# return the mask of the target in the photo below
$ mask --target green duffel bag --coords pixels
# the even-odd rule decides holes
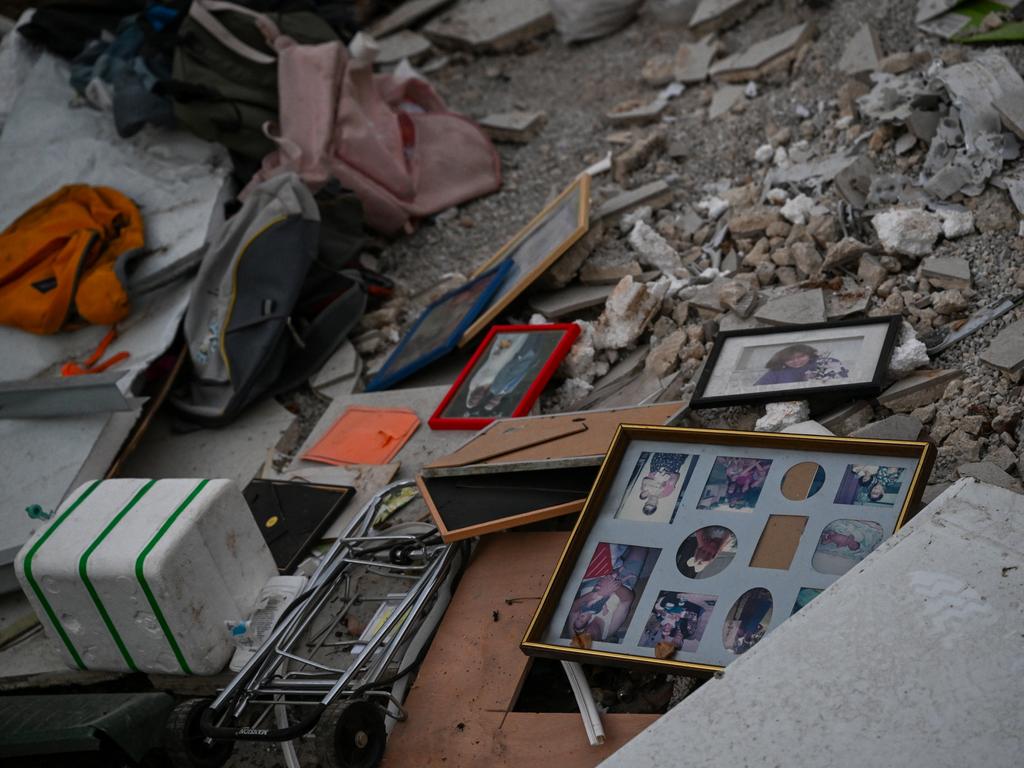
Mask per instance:
[[[266,39],[281,33],[301,43],[317,43],[337,39],[335,32],[322,18],[308,11],[262,14],[240,5],[220,0],[193,0],[187,19],[183,22],[173,57],[172,80],[162,82],[157,88],[173,100],[176,120],[202,138],[221,143],[242,156],[258,161],[276,147],[263,131],[264,123],[276,121],[278,116],[277,55]]]

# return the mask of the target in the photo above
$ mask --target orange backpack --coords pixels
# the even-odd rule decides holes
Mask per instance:
[[[112,325],[127,316],[130,308],[125,286],[124,263],[140,252],[144,244],[143,224],[138,208],[129,198],[111,188],[69,184],[27,210],[0,235],[0,323],[38,334],[51,334],[85,324]]]

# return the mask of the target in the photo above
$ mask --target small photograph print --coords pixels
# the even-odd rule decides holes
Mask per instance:
[[[762,352],[774,351],[763,365],[764,371],[753,384],[760,386],[809,382],[833,382],[849,378],[848,362],[835,355],[843,355],[828,348],[836,345],[815,345],[799,343],[765,348]],[[854,348],[845,342],[842,347],[847,354]],[[862,342],[864,337],[856,337],[858,347]]]
[[[634,521],[669,523],[673,521],[681,499],[696,464],[697,456],[678,453],[646,452],[641,453],[631,473],[627,488],[614,515],[614,519]]]
[[[763,637],[771,622],[773,603],[771,594],[766,588],[754,588],[740,596],[727,615],[723,629],[723,643],[726,650],[737,655],[744,653],[756,644]]]
[[[723,571],[734,559],[737,549],[737,537],[730,529],[720,526],[708,526],[692,532],[679,547],[676,557],[677,568],[684,576],[694,579],[710,578]]]
[[[662,642],[669,643],[684,652],[693,652],[697,650],[717,600],[717,596],[682,592],[660,591],[639,642],[639,646],[651,648]]]
[[[717,457],[698,504],[698,509],[731,511],[738,512],[751,512],[756,504],[773,460],[766,459],[731,457]]]
[[[819,573],[833,575],[843,575],[878,547],[884,537],[882,526],[872,521],[849,519],[839,519],[828,524],[822,533],[812,558],[811,567]]]
[[[799,589],[799,591],[792,610],[791,615],[796,613],[810,602],[814,598],[824,590],[804,587]]]
[[[874,465],[848,465],[835,498],[835,504],[886,507],[893,507],[897,502],[906,470],[903,468]]]
[[[578,634],[588,634],[593,641],[620,643],[625,635],[637,606],[638,601],[660,554],[661,549],[601,542],[597,546],[578,589],[561,634],[562,639],[570,639]]]
[[[563,329],[543,332],[530,332],[526,331],[499,333],[493,339],[443,413],[442,418],[469,418],[476,417],[495,418],[511,416],[565,335]]]

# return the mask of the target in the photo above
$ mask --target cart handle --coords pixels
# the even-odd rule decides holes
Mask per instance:
[[[296,724],[283,728],[257,728],[214,725],[213,720],[217,713],[212,706],[205,709],[200,720],[200,728],[204,735],[214,740],[247,741],[260,741],[275,742],[288,741],[306,734],[316,726],[326,707],[322,702],[310,707],[310,713]]]

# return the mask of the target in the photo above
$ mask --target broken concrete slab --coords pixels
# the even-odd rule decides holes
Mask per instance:
[[[920,420],[912,416],[903,414],[895,414],[879,421],[869,424],[854,431],[849,435],[852,437],[912,441],[918,440],[924,427]]]
[[[585,309],[605,304],[615,285],[575,285],[556,292],[535,294],[529,296],[528,303],[531,309],[542,314],[549,319],[556,319],[575,314]]]
[[[394,10],[371,25],[368,31],[378,39],[413,25],[444,7],[451,4],[453,0],[408,0]]]
[[[879,403],[897,413],[908,413],[917,408],[935,402],[940,399],[947,385],[952,381],[961,377],[962,371],[955,369],[929,369],[916,372],[887,388],[878,398]]]
[[[689,21],[689,27],[697,34],[704,34],[711,31],[724,29],[751,15],[758,6],[765,4],[769,0],[700,0]]]
[[[123,477],[166,478],[182,478],[203,477],[232,479],[241,491],[254,478],[260,475],[264,465],[274,458],[276,446],[296,417],[269,397],[248,409],[232,423],[216,429],[200,429],[189,432],[175,432],[173,418],[164,412],[158,413],[143,436],[142,441],[128,457],[119,474]]]
[[[585,285],[599,285],[616,284],[622,279],[627,276],[640,279],[644,271],[637,260],[631,259],[614,258],[610,259],[596,257],[587,261],[579,271],[579,281]]]
[[[736,85],[724,85],[716,89],[712,97],[712,101],[708,108],[708,119],[714,119],[730,111],[740,100],[744,98],[744,87]]]
[[[689,85],[703,82],[708,78],[709,70],[716,51],[716,46],[713,42],[713,35],[708,35],[695,43],[684,43],[679,46],[674,58],[673,74],[676,81]]]
[[[873,72],[877,70],[883,54],[877,31],[868,22],[860,25],[852,37],[848,40],[838,64],[839,71],[849,75],[854,75]]]
[[[504,113],[491,114],[481,119],[479,125],[493,141],[511,143],[527,143],[534,140],[548,120],[545,112],[523,111],[514,111]]]
[[[430,22],[422,29],[423,33],[437,45],[479,51],[507,51],[524,42],[554,29],[554,20],[548,0],[519,0],[514,3],[508,3],[503,0],[461,0],[455,8]]]
[[[417,33],[409,30],[403,30],[378,41],[379,51],[374,63],[383,65],[396,64],[404,59],[408,59],[412,63],[417,63],[425,59],[431,53],[432,45],[428,39]]]
[[[874,409],[868,401],[857,401],[817,419],[823,426],[839,436],[848,436],[854,431],[868,424],[874,416]]]
[[[710,680],[601,765],[606,768],[660,765],[680,754],[692,765],[788,765],[813,763],[822,743],[829,744],[828,764],[834,768],[890,764],[897,753],[904,768],[967,765],[1013,766],[1020,758],[1020,640],[1024,632],[1024,523],[1024,497],[1006,490],[962,479],[842,578],[730,665],[725,675]],[[767,719],[751,712],[751,701],[771,702],[778,716]],[[775,594],[776,606],[788,617],[792,607]],[[858,712],[856,729],[842,713]],[[923,654],[921,638],[935,638]],[[853,627],[839,643],[836,634]],[[865,663],[866,658],[879,660],[881,666]],[[880,684],[889,693],[879,696]]]
[[[853,291],[849,292],[829,292],[826,297],[826,316],[828,320],[841,320],[865,313],[870,303],[870,294],[866,291]]]
[[[625,184],[632,172],[647,165],[651,158],[665,150],[667,142],[667,134],[663,129],[658,128],[634,142],[622,152],[614,155],[612,162],[612,178],[616,183]]]
[[[673,196],[672,190],[664,180],[657,180],[636,188],[622,193],[608,200],[599,207],[594,215],[595,219],[604,220],[621,216],[645,204],[653,209],[661,208],[671,203]]]
[[[968,150],[974,151],[983,135],[997,135],[1002,132],[1003,120],[1001,112],[994,106],[998,103],[1015,113],[1024,97],[1024,80],[1013,66],[1001,53],[986,53],[973,60],[940,70],[936,77],[946,88],[954,105],[959,111],[960,122],[963,129],[963,140]]]
[[[987,349],[979,355],[981,360],[1007,373],[1017,375],[1024,367],[1024,320],[1020,320],[1007,326],[997,334]]]
[[[628,237],[628,242],[630,246],[637,255],[640,265],[659,270],[663,273],[672,275],[683,266],[681,258],[674,248],[662,236],[643,220],[637,220]]]
[[[922,260],[920,267],[920,275],[928,280],[931,285],[945,289],[963,289],[970,288],[972,283],[969,263],[963,257],[928,257]]]
[[[988,461],[983,461],[964,464],[957,468],[958,476],[962,478],[972,478],[986,484],[1003,488],[1019,493],[1024,492],[1024,488],[1019,480],[1011,476],[995,464]]]
[[[712,65],[708,73],[714,79],[729,82],[743,82],[754,79],[787,66],[794,60],[801,45],[813,37],[814,29],[812,23],[805,22],[754,44],[744,51],[728,56]]]
[[[834,436],[834,433],[815,420],[806,420],[784,427],[779,431],[783,433],[827,436]]]
[[[812,289],[769,300],[754,313],[755,318],[763,322],[775,325],[797,325],[826,321],[826,316],[824,294],[821,289]]]
[[[626,276],[617,284],[608,299],[604,311],[595,326],[594,345],[596,349],[622,349],[634,343],[660,308],[669,285],[667,280],[652,284],[637,283],[632,277]]]
[[[920,209],[893,209],[874,215],[871,220],[881,243],[887,253],[897,253],[910,256],[924,256],[930,254],[936,241],[942,233],[942,218],[936,214]]]

